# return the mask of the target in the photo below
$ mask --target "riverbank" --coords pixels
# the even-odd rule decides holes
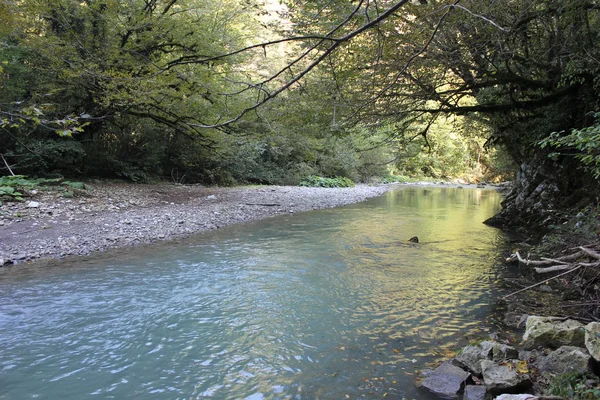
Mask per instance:
[[[55,191],[33,191],[24,202],[3,204],[0,208],[0,265],[14,264],[52,258],[60,258],[161,241],[177,239],[232,224],[271,216],[332,207],[363,201],[368,198],[377,196],[397,187],[397,185],[380,185],[376,186],[358,185],[352,188],[318,188],[271,186],[253,186],[229,188],[217,188],[194,185],[188,186],[167,184],[139,185],[120,183],[98,183],[86,190],[76,190],[73,197],[66,197]]]

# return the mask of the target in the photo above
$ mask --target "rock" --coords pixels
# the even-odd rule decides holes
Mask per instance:
[[[423,381],[422,386],[431,392],[441,397],[454,399],[458,399],[458,393],[462,390],[464,382],[469,378],[470,374],[467,372],[449,362],[444,362],[436,369]]]
[[[217,198],[215,195],[210,195],[205,198],[208,200],[213,200]]]
[[[532,400],[537,399],[539,398],[535,396],[530,394],[503,394],[501,395],[496,397],[495,400]]]
[[[30,201],[29,203],[28,201],[27,207],[30,208],[39,208],[40,204],[39,202],[34,201]]]
[[[411,238],[407,241],[414,243],[419,243],[419,238],[416,236],[415,236]]]
[[[519,329],[524,327],[525,325],[526,320],[528,316],[520,313],[512,312],[507,312],[504,317],[504,324]]]
[[[521,390],[526,390],[531,387],[532,383],[528,374],[521,374],[517,372],[517,366],[518,360],[511,360],[501,364],[488,360],[483,360],[481,363],[484,382],[488,391],[492,393],[511,392],[517,392]]]
[[[494,342],[492,345],[492,360],[496,361],[500,361],[502,360],[518,358],[519,353],[518,350],[512,347],[505,344]]]
[[[585,336],[584,341],[587,349],[591,355],[596,361],[600,361],[600,322],[592,322],[585,326]]]
[[[477,345],[465,346],[455,358],[456,361],[461,365],[467,368],[476,375],[481,375],[482,371],[481,364],[481,360],[489,360],[493,346],[493,342],[485,341]]]
[[[486,388],[484,386],[478,385],[480,386],[472,385],[467,385],[464,391],[463,400],[484,400],[486,392]]]
[[[560,374],[571,372],[583,373],[587,371],[590,358],[589,353],[583,348],[571,346],[562,346],[540,361],[538,367],[541,371],[545,371]]]
[[[557,348],[561,346],[575,346],[584,347],[585,330],[583,325],[577,321],[573,320],[563,320],[559,318],[536,316],[529,316],[526,323],[526,329],[523,337],[525,348],[534,348],[539,346]]]

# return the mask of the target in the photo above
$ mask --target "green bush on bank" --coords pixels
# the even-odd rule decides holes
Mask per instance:
[[[575,400],[579,400],[596,399],[600,398],[600,388],[598,385],[598,378],[588,374],[569,373],[555,376],[549,385],[548,390],[549,394]]]
[[[74,197],[73,189],[82,190],[86,190],[86,186],[83,182],[66,181],[61,178],[49,179],[42,178],[32,179],[24,175],[15,175],[13,176],[4,176],[0,177],[0,206],[4,201],[9,202],[19,202],[24,200],[23,197],[30,191],[42,186],[57,186],[57,191],[62,192],[64,197]]]
[[[355,185],[353,181],[348,178],[344,177],[339,177],[329,178],[317,176],[312,175],[305,178],[300,182],[300,186],[309,187],[322,187],[327,188],[350,187],[354,187]]]

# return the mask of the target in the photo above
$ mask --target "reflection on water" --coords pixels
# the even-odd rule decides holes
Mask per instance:
[[[446,356],[469,336],[487,328],[485,320],[497,295],[495,257],[505,239],[500,232],[481,224],[498,210],[500,198],[494,191],[447,188],[406,188],[366,202],[337,209],[310,212],[233,226],[181,242],[137,249],[125,255],[100,257],[51,268],[17,267],[0,272],[0,399],[43,398],[80,399],[96,397],[107,398],[326,399],[400,397],[425,399],[430,396],[414,388],[414,373],[428,363]],[[412,235],[421,238],[419,245],[406,242]]]

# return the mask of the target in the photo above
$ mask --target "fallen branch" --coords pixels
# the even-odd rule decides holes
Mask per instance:
[[[541,268],[535,268],[536,273],[542,274],[547,273],[559,271],[568,270],[574,268],[575,266],[571,264],[566,264],[568,265],[557,265],[549,267]]]
[[[600,253],[598,253],[590,249],[583,247],[579,247],[580,250],[589,256],[595,259],[600,260]]]
[[[576,267],[565,272],[544,280],[533,285],[528,286],[522,289],[502,297],[502,299],[505,299],[509,297],[522,292],[541,285],[544,284],[549,281],[563,276],[578,270],[584,266],[580,265]]]
[[[12,176],[15,176],[14,172],[12,170],[6,160],[3,154],[0,154],[0,158],[1,157],[3,161],[6,166],[6,167]]]

